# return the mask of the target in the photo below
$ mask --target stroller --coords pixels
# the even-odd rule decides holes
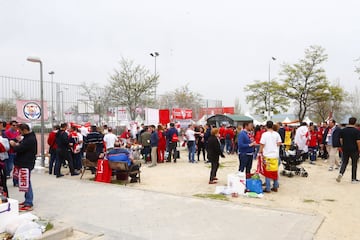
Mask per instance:
[[[280,158],[283,165],[284,169],[281,173],[281,175],[285,176],[292,177],[295,175],[293,174],[298,175],[304,177],[308,177],[308,173],[303,167],[299,166],[300,164],[306,160],[306,157],[305,157],[307,153],[298,150],[296,145],[292,144],[289,150],[286,150],[284,145],[281,145],[280,150]]]

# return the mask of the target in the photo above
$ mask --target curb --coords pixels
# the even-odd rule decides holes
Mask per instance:
[[[62,227],[54,229],[44,233],[40,239],[43,240],[60,240],[64,239],[73,235],[73,229],[72,227],[68,227],[62,226]]]

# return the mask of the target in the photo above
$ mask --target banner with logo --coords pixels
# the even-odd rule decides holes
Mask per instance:
[[[190,109],[174,108],[172,110],[172,118],[175,119],[192,119],[192,110]]]
[[[41,119],[41,115],[43,112],[44,116],[44,121],[48,121],[48,111],[47,102],[43,101],[44,108],[42,112],[40,101],[36,100],[18,100],[16,101],[17,115],[17,121],[22,122],[36,121],[40,121]]]

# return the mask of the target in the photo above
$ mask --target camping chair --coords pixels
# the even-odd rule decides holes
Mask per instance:
[[[125,173],[127,175],[127,179],[125,182],[125,186],[129,181],[129,175],[135,174],[137,179],[138,179],[139,184],[141,182],[141,178],[140,173],[141,173],[140,169],[138,170],[136,170],[130,171],[128,164],[125,162],[117,162],[109,161],[109,166],[111,169],[121,173]]]
[[[80,178],[81,180],[86,170],[91,170],[91,168],[96,168],[97,166],[97,161],[95,162],[93,162],[85,158],[83,158],[82,161],[82,172]]]

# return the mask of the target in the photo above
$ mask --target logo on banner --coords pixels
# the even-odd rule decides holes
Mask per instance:
[[[35,102],[29,102],[25,104],[23,108],[23,112],[25,117],[30,120],[39,120],[41,116],[41,109],[40,105]]]

